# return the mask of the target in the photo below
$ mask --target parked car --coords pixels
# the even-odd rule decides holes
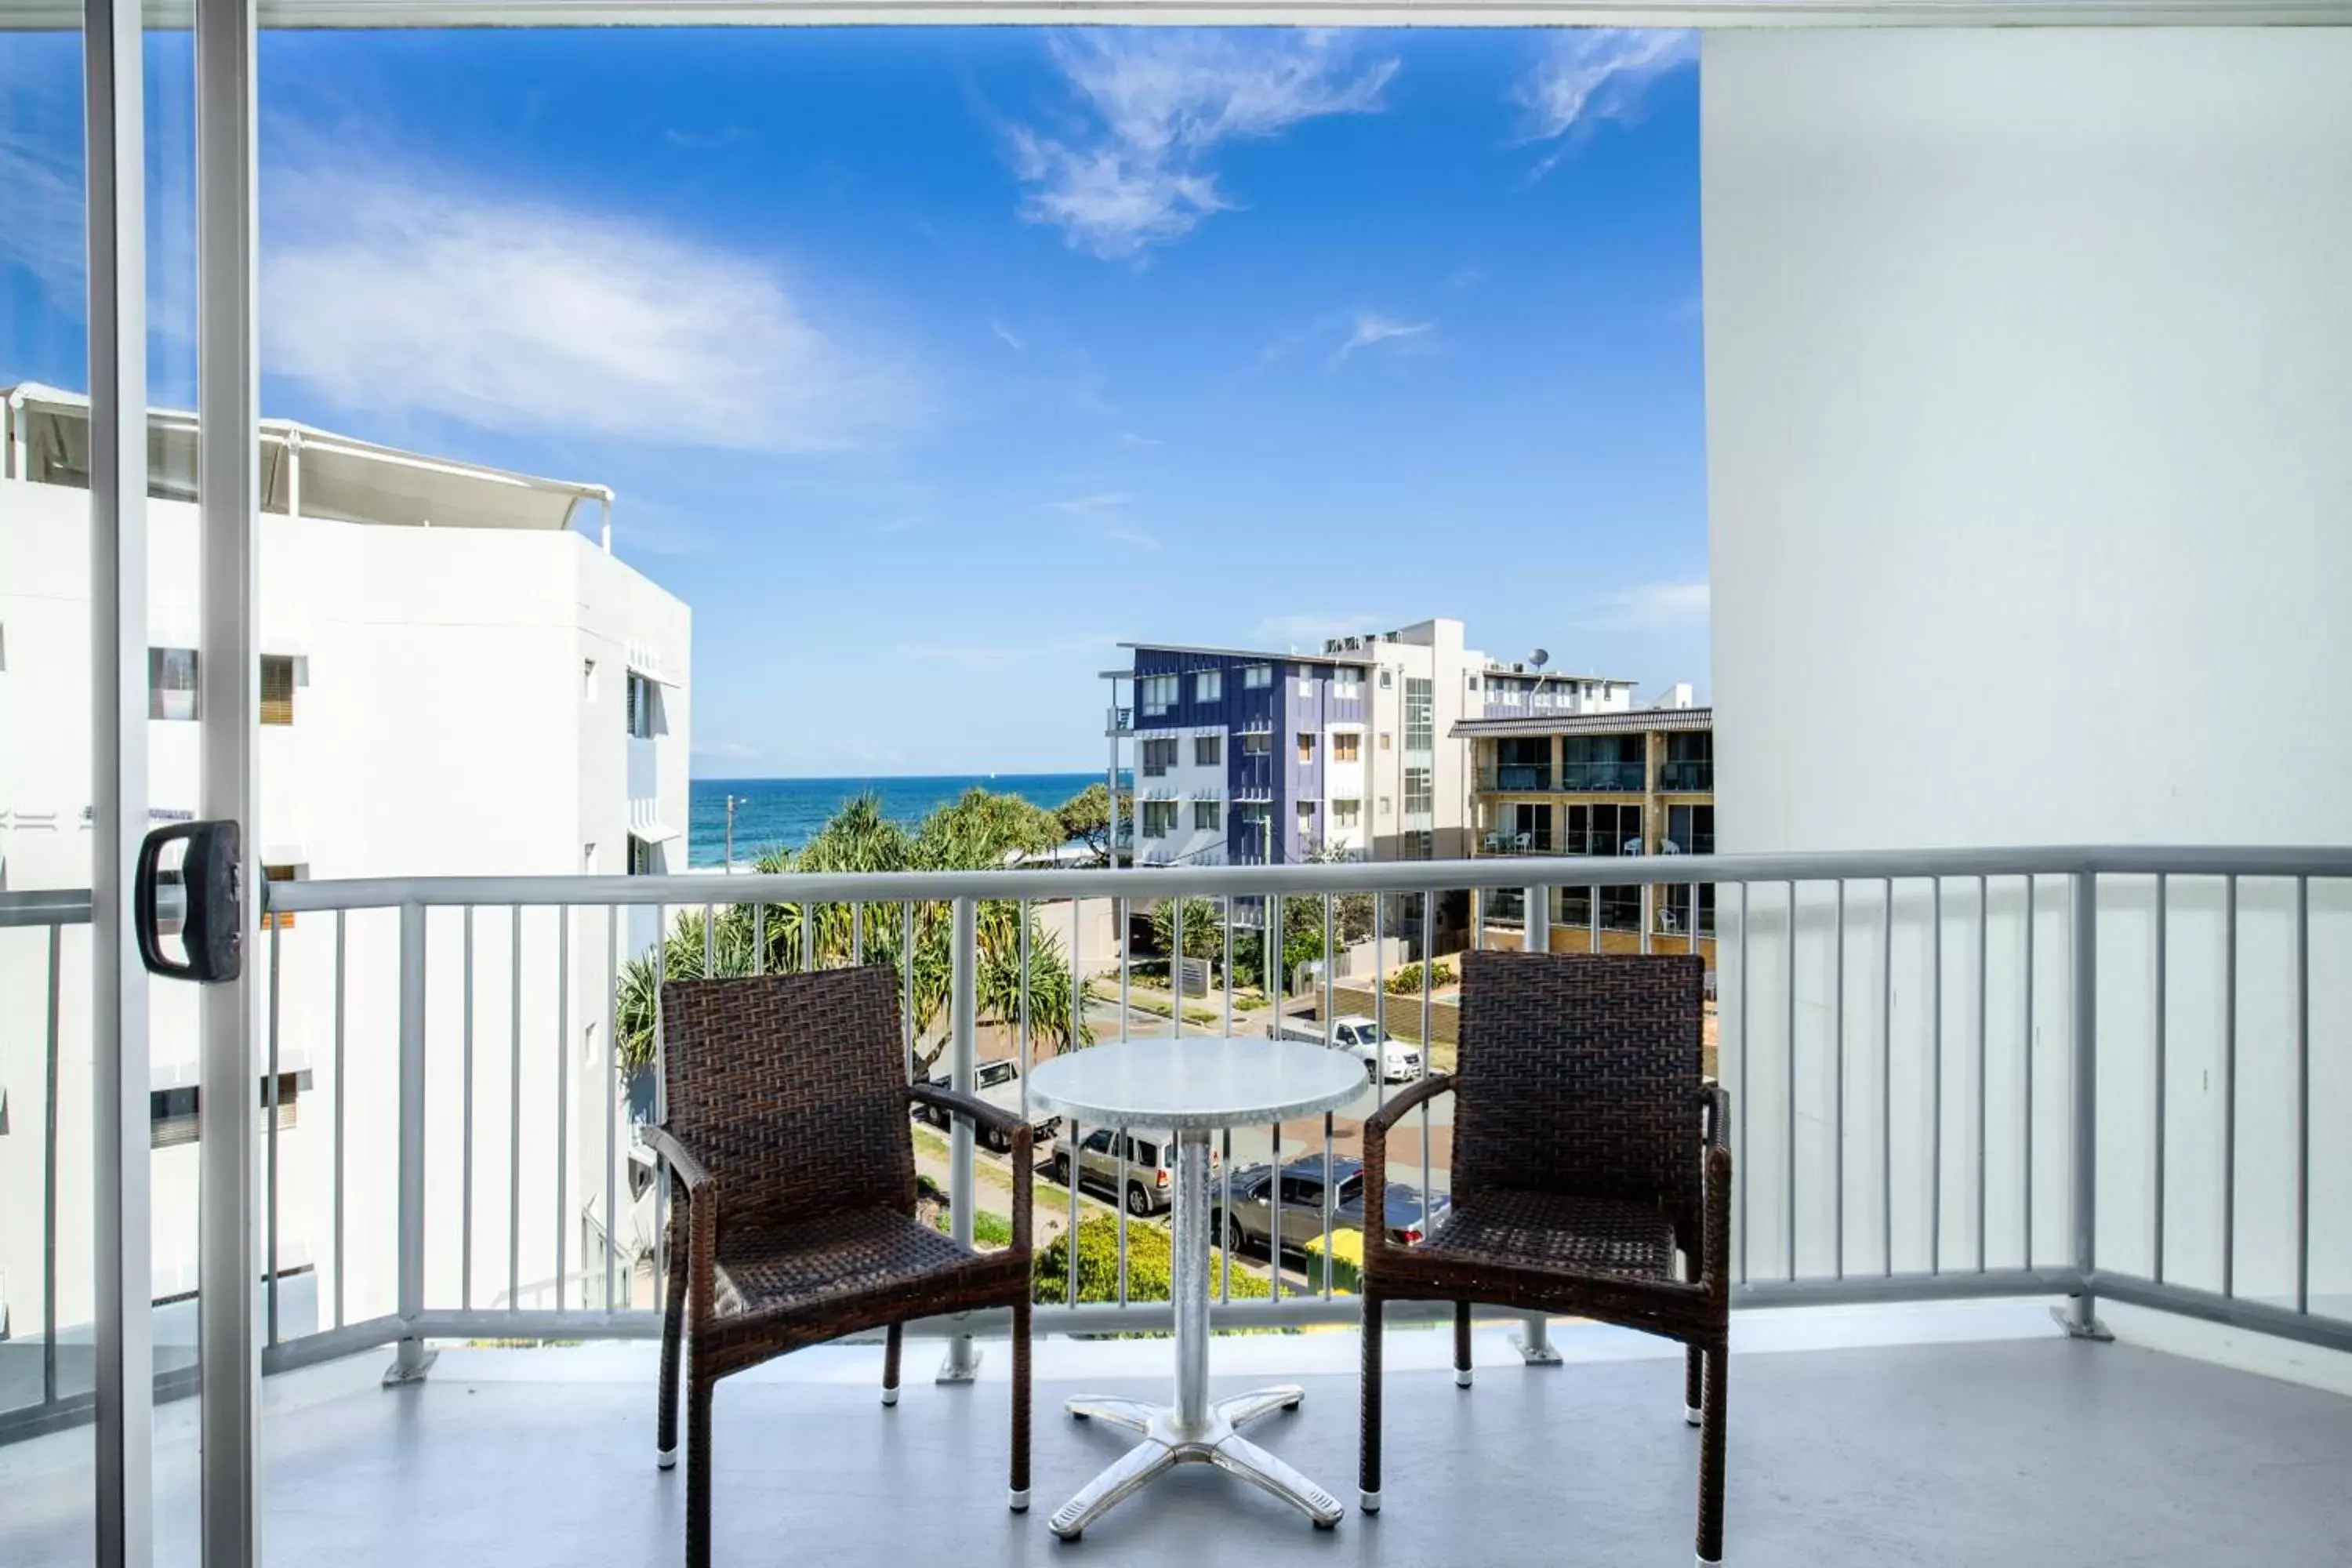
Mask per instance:
[[[1255,1165],[1233,1173],[1229,1209],[1221,1189],[1212,1193],[1216,1207],[1212,1230],[1231,1250],[1266,1250],[1273,1232],[1274,1201],[1278,1190],[1282,1210],[1282,1246],[1286,1252],[1300,1252],[1309,1240],[1321,1237],[1327,1180],[1335,1181],[1333,1228],[1362,1230],[1365,1224],[1362,1161],[1349,1156],[1331,1159],[1328,1177],[1323,1155],[1304,1156],[1281,1167],[1278,1173],[1265,1165]],[[1430,1202],[1411,1184],[1390,1181],[1385,1189],[1386,1226],[1391,1239],[1402,1246],[1416,1244],[1448,1209],[1449,1202],[1442,1194]]]
[[[1022,1113],[1022,1093],[1018,1061],[1008,1058],[977,1063],[974,1083],[976,1096],[987,1104],[1017,1116]],[[1061,1123],[1058,1116],[1037,1116],[1033,1124],[1036,1142],[1043,1145],[1055,1135]],[[975,1130],[980,1145],[994,1152],[1006,1152],[1009,1144],[1001,1135],[984,1127]],[[953,1121],[947,1113],[921,1105],[916,1110],[918,1118],[945,1130]],[[941,1089],[951,1088],[951,1074],[941,1070],[928,1080]]]
[[[1153,1130],[1134,1129],[1125,1136],[1127,1162],[1122,1189],[1119,1155],[1111,1129],[1097,1128],[1086,1133],[1077,1145],[1076,1174],[1082,1189],[1095,1191],[1123,1204],[1130,1214],[1149,1216],[1171,1207],[1176,1152],[1171,1133]],[[1048,1168],[1051,1178],[1067,1187],[1073,1176],[1072,1154],[1067,1140],[1055,1137]],[[1221,1155],[1213,1147],[1208,1155],[1212,1171],[1221,1169]]]
[[[1422,1076],[1423,1056],[1417,1046],[1387,1036],[1379,1022],[1361,1014],[1339,1016],[1328,1030],[1316,1020],[1284,1020],[1277,1028],[1277,1037],[1336,1046],[1354,1055],[1364,1066],[1369,1079],[1376,1077],[1389,1082],[1411,1081]]]

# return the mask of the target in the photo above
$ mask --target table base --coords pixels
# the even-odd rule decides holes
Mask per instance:
[[[1333,1528],[1343,1512],[1339,1500],[1267,1451],[1239,1435],[1239,1427],[1270,1414],[1295,1409],[1304,1396],[1300,1385],[1286,1384],[1213,1403],[1197,1429],[1186,1430],[1176,1407],[1113,1395],[1076,1397],[1066,1403],[1072,1416],[1098,1420],[1141,1434],[1144,1440],[1092,1480],[1051,1517],[1050,1529],[1064,1540],[1076,1540],[1088,1523],[1164,1472],[1186,1463],[1208,1463],[1250,1481],[1304,1511],[1318,1528]]]

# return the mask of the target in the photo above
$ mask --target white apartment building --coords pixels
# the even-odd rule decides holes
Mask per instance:
[[[271,878],[655,872],[685,868],[691,619],[687,605],[610,553],[609,491],[405,452],[279,420],[262,424],[260,816],[255,852]],[[428,961],[428,1201],[472,1203],[470,1256],[459,1257],[460,1226],[436,1225],[430,1276],[470,1279],[477,1304],[552,1305],[557,1270],[602,1282],[605,1142],[616,1087],[608,1067],[606,967],[651,939],[654,928],[609,930],[604,910],[574,912],[564,985],[557,978],[555,910],[434,911]],[[280,1327],[289,1335],[386,1310],[394,1283],[397,986],[395,924],[377,915],[301,915],[266,922],[257,964],[277,970],[279,1210],[274,1228]],[[86,400],[40,386],[10,389],[0,500],[0,893],[89,885],[90,604]],[[158,411],[150,421],[151,815],[187,818],[196,803],[197,525],[192,418]],[[39,1332],[49,968],[47,930],[0,930],[0,1094],[16,1114],[0,1137],[0,1340]],[[87,925],[58,936],[58,1323],[68,1340],[90,1321],[90,949]],[[152,986],[154,1281],[159,1302],[194,1289],[196,988],[159,980]],[[466,1150],[467,1059],[473,1123],[520,1131],[530,1159],[476,1169]],[[647,1243],[646,1215],[623,1205],[623,1259]],[[171,1364],[174,1315],[163,1313],[161,1364]],[[625,1130],[612,1157],[629,1192]]]

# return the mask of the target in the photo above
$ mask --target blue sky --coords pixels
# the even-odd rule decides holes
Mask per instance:
[[[1323,636],[1452,614],[1488,652],[1664,684],[1707,681],[1696,47],[1686,35],[1600,32],[1045,32],[1011,29],[264,35],[261,47],[264,409],[385,441],[614,487],[619,552],[693,606],[698,774],[913,773],[1100,766],[1102,682],[1122,638],[1313,647]],[[81,385],[78,60],[68,39],[0,37],[0,377]],[[187,40],[167,37],[150,44],[153,389],[158,402],[193,399]]]

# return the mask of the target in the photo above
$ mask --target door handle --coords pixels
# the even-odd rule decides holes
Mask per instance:
[[[241,834],[236,820],[180,822],[151,832],[141,844],[134,882],[134,932],[142,962],[150,973],[206,984],[236,980],[241,973],[242,941]],[[182,931],[186,959],[179,963],[165,957],[161,946],[162,853],[170,844],[184,839],[187,847],[178,881],[184,906]]]

